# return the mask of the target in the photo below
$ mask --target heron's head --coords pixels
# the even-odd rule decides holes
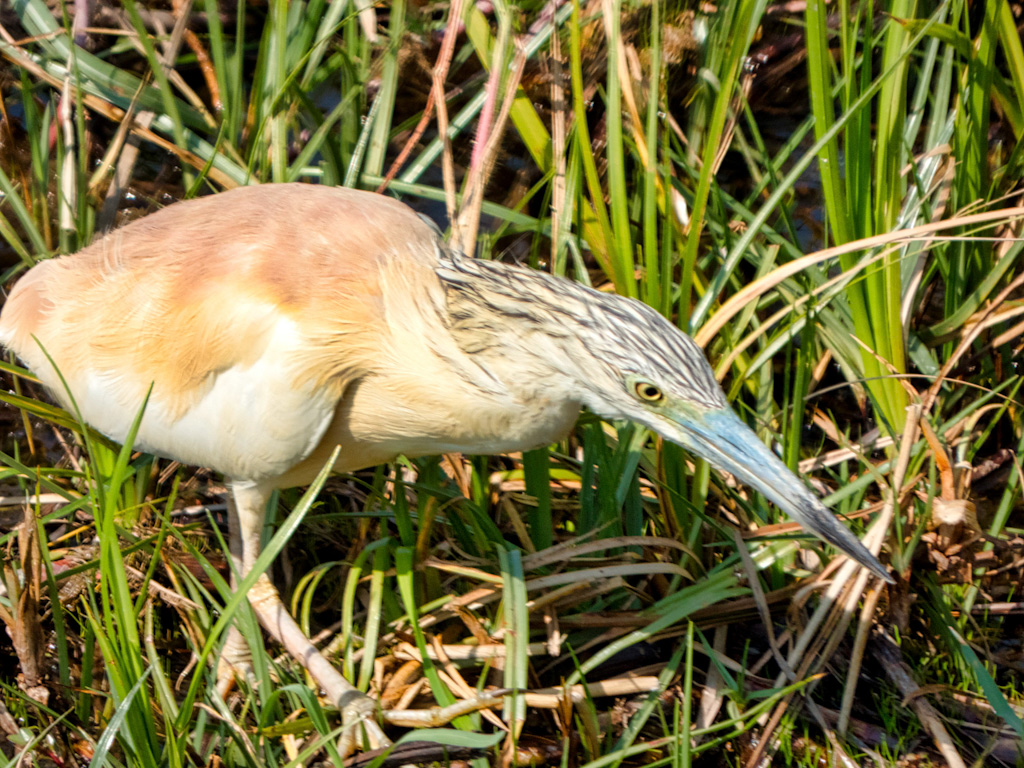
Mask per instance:
[[[762,493],[802,526],[850,556],[886,580],[892,581],[880,563],[786,466],[730,408],[703,353],[696,343],[648,305],[618,296],[602,294],[595,298],[602,308],[590,314],[582,340],[584,404],[603,417],[629,419],[678,444]]]

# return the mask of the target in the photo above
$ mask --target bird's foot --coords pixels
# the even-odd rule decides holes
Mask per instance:
[[[217,682],[216,686],[218,694],[225,702],[235,685],[235,680],[244,680],[252,684],[254,680],[251,652],[248,645],[240,631],[233,624],[228,630],[227,636],[217,664]]]
[[[377,721],[378,706],[375,701],[348,682],[326,657],[316,648],[287,611],[276,589],[266,576],[262,575],[249,593],[249,600],[261,624],[308,672],[325,693],[328,700],[338,707],[342,714],[343,734],[338,749],[344,757],[365,743],[371,748],[383,748],[392,745]]]
[[[345,757],[360,748],[383,748],[392,745],[377,719],[394,726],[415,728],[440,727],[460,716],[501,704],[505,691],[484,694],[444,707],[437,707],[421,710],[396,710],[380,711],[377,702],[348,682],[327,658],[316,648],[287,611],[272,583],[264,574],[249,592],[249,600],[261,624],[309,673],[325,694],[327,699],[338,707],[341,712],[344,729],[338,751]],[[226,651],[232,639],[230,635],[225,647]]]
[[[444,726],[459,717],[493,707],[501,705],[509,691],[504,689],[496,691],[480,693],[472,698],[459,701],[444,707],[437,706],[419,710],[389,710],[381,712],[381,719],[390,725],[411,728],[434,728]]]
[[[366,746],[372,749],[385,748],[391,744],[377,723],[378,705],[372,698],[353,688],[332,668],[333,673],[327,673],[321,668],[313,676],[325,693],[328,700],[340,710],[344,728],[339,744],[339,750],[344,757]],[[237,629],[231,627],[218,663],[217,674],[217,693],[225,702],[238,681],[246,681],[252,689],[256,685],[251,653],[243,636]],[[314,662],[313,667],[322,666]]]

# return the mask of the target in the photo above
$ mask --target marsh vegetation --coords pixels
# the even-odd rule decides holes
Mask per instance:
[[[455,246],[478,257],[518,262],[646,301],[698,340],[738,414],[891,564],[895,586],[869,580],[783,518],[768,502],[629,424],[608,424],[586,414],[568,440],[517,456],[421,458],[329,480],[309,493],[281,492],[266,538],[275,583],[349,678],[389,707],[423,708],[468,697],[477,689],[512,689],[505,708],[460,718],[432,737],[446,747],[404,760],[576,766],[821,764],[1020,765],[1024,759],[1024,517],[1021,504],[1022,418],[1024,74],[1020,8],[1009,3],[683,2],[304,2],[59,3],[19,0],[0,9],[0,282],[7,286],[39,260],[78,250],[103,232],[173,201],[251,183],[301,181],[384,190],[433,218]],[[227,585],[221,478],[116,446],[57,407],[14,358],[0,359],[0,732],[0,763],[39,766],[337,765],[338,717],[277,648],[253,643],[260,684],[221,701],[210,662],[228,620],[254,621]]]

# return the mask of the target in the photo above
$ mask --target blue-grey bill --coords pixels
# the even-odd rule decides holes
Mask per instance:
[[[694,420],[688,419],[676,441],[707,460],[716,468],[730,473],[771,500],[789,516],[807,530],[849,556],[889,583],[894,582],[881,563],[818,499],[757,437],[729,408],[708,412]]]

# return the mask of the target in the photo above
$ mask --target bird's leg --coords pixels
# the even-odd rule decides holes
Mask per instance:
[[[276,589],[266,574],[262,574],[247,595],[261,625],[278,642],[307,670],[333,703],[341,710],[343,723],[347,726],[340,748],[344,755],[351,752],[356,744],[355,738],[360,725],[373,747],[383,747],[391,744],[376,721],[376,703],[349,683],[312,643],[287,611]],[[230,525],[230,544],[232,559],[240,559],[237,569],[240,579],[249,573],[258,555],[268,492],[251,483],[232,483],[233,503],[229,503],[229,511],[238,527]],[[233,629],[239,641],[244,642],[240,634]],[[233,640],[229,634],[226,651]]]
[[[245,678],[252,679],[251,656],[249,647],[242,634],[234,623],[228,630],[218,663],[218,672],[217,689],[222,698],[226,698],[233,686],[236,678]],[[227,499],[229,531],[229,550],[232,563],[230,582],[232,589],[237,589],[239,579],[244,572],[242,536],[238,510],[233,493],[229,493]]]

